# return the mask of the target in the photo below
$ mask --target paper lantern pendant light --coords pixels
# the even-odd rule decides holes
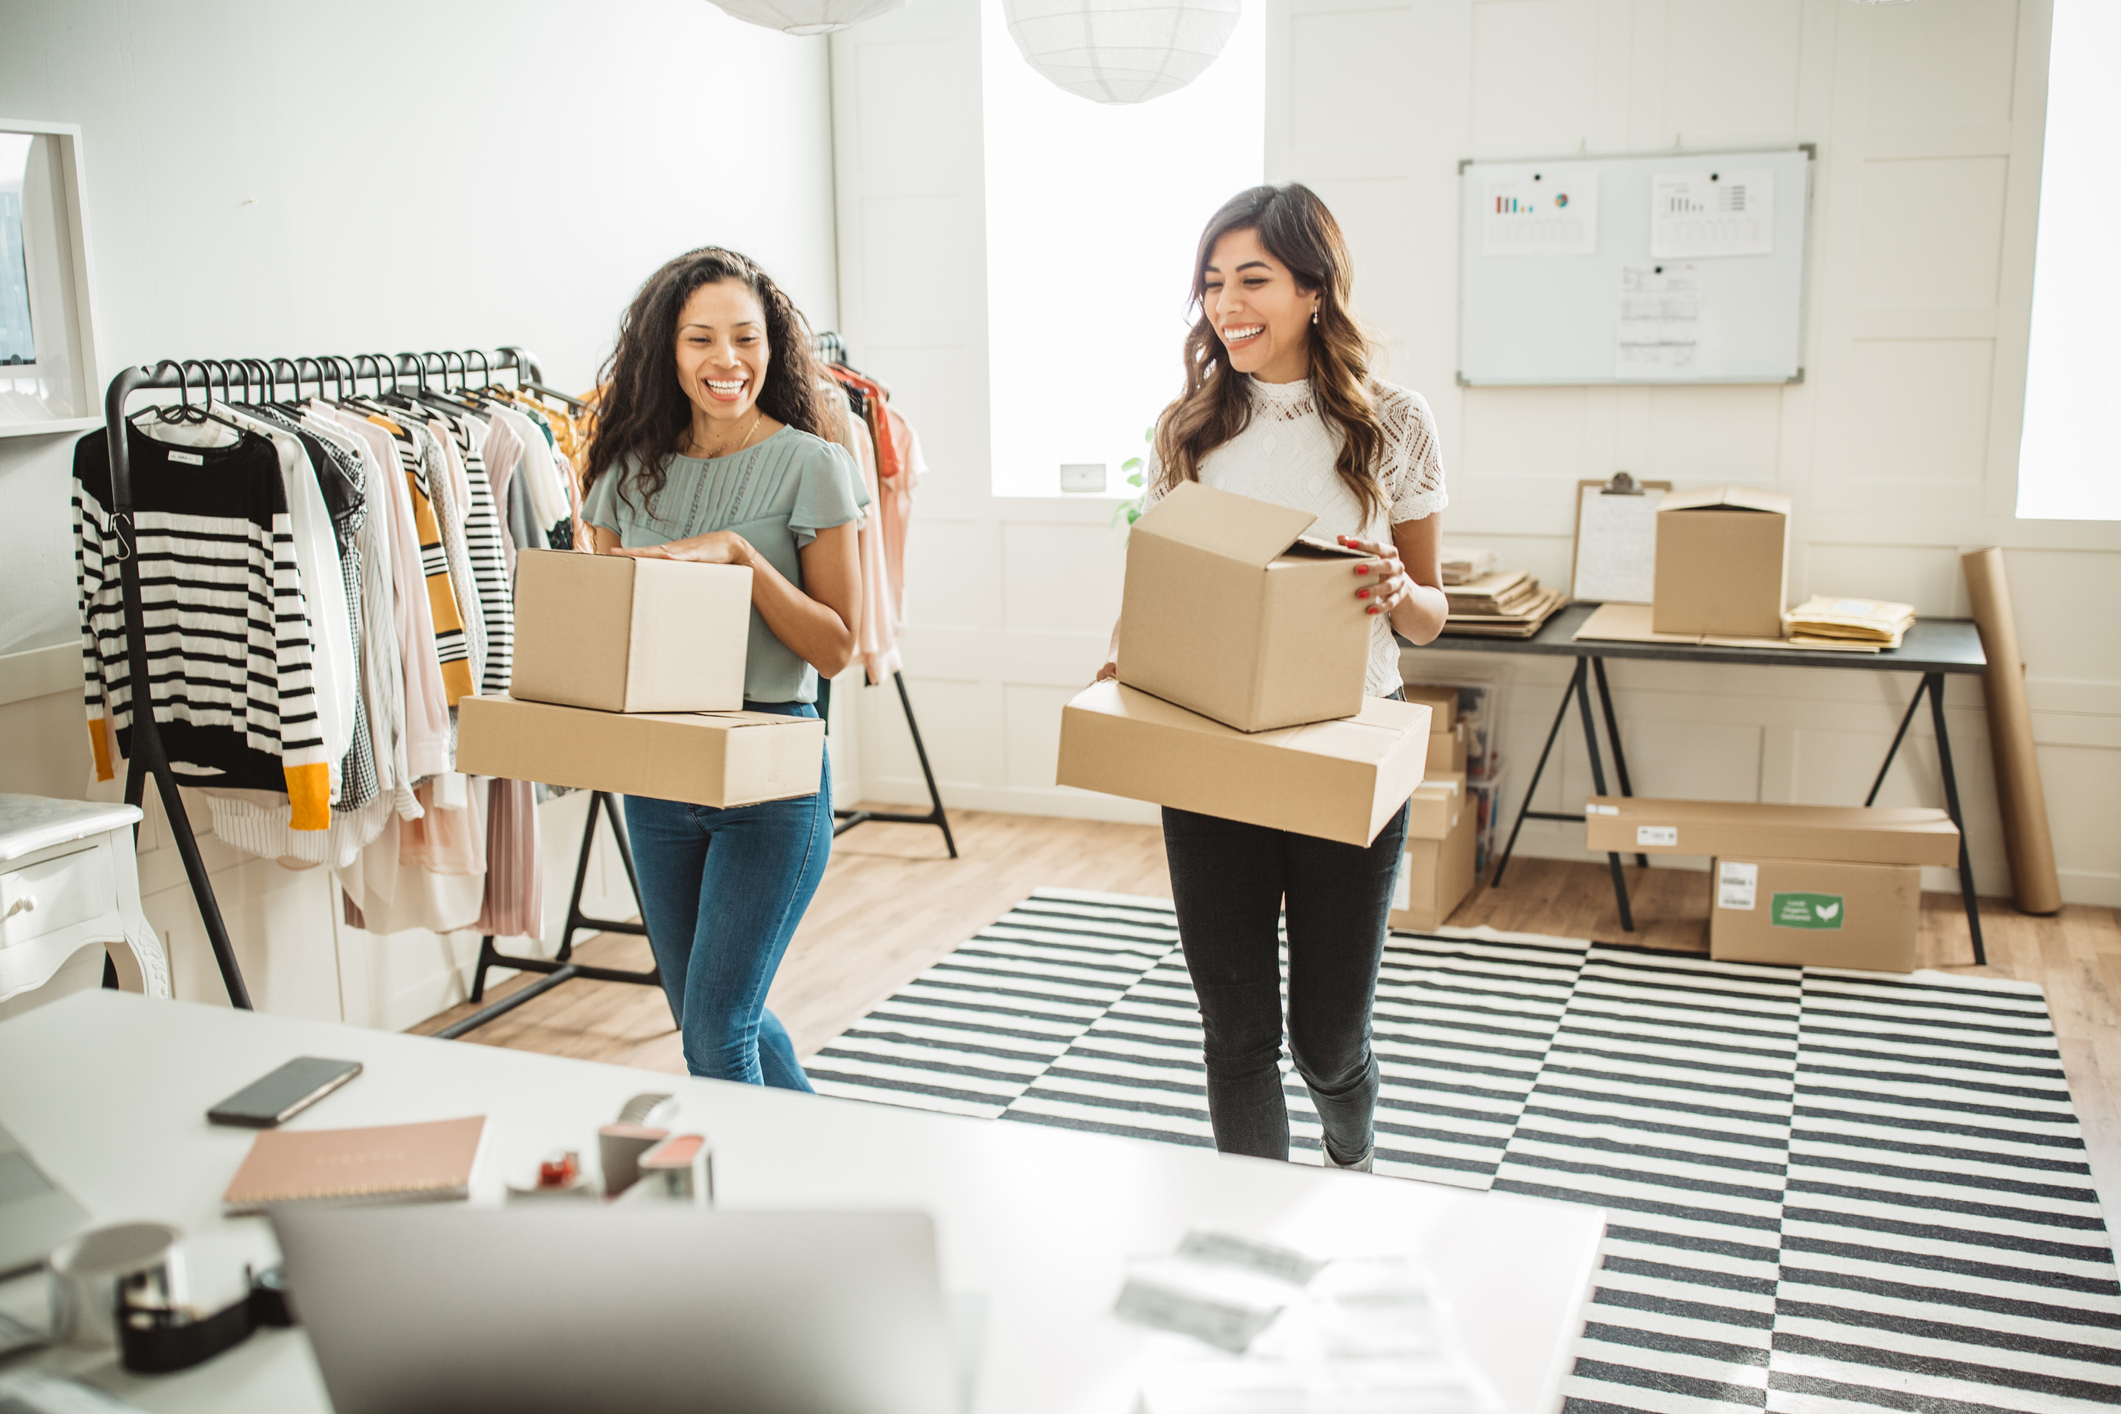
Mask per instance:
[[[800,36],[820,35],[847,28],[904,6],[908,0],[714,0],[718,6],[733,17],[746,22]]]
[[[1241,0],[1002,0],[1011,35],[1028,64],[1062,89],[1103,104],[1142,103],[1182,88],[1203,73],[1219,55],[1236,28]]]

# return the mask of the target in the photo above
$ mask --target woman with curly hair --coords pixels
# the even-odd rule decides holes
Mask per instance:
[[[861,601],[857,535],[868,498],[852,460],[832,440],[806,323],[791,301],[752,260],[710,246],[679,256],[648,279],[629,308],[601,381],[605,389],[586,459],[583,515],[595,552],[748,566],[753,574],[744,706],[751,710],[814,718],[819,674],[836,675],[856,652]],[[815,794],[722,810],[631,795],[624,803],[649,938],[680,1026],[687,1069],[697,1075],[807,1091],[811,1088],[784,1026],[764,1006],[771,980],[827,865],[833,824],[828,760]]]
[[[1421,395],[1373,377],[1370,344],[1351,308],[1352,264],[1336,219],[1310,189],[1292,184],[1249,188],[1213,216],[1198,244],[1192,292],[1197,318],[1184,344],[1185,389],[1158,419],[1149,484],[1151,501],[1186,480],[1315,513],[1313,534],[1330,534],[1373,557],[1351,567],[1346,611],[1372,625],[1366,693],[1401,697],[1395,631],[1419,645],[1435,639],[1448,615],[1438,560],[1439,516],[1446,499],[1433,419]],[[1292,1060],[1320,1115],[1327,1165],[1369,1170],[1380,1072],[1371,1047],[1371,1015],[1394,882],[1409,823],[1404,806],[1367,847],[1338,843],[1166,807],[1162,823],[1182,946],[1202,1017],[1210,1122],[1220,1151],[1287,1159],[1290,1133],[1279,1062],[1284,1035],[1277,921],[1287,919],[1287,1040]],[[1100,679],[1116,675],[1116,634]]]

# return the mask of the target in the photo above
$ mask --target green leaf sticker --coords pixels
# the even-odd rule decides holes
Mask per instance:
[[[1769,922],[1771,927],[1811,930],[1841,930],[1845,918],[1844,896],[1805,892],[1777,892],[1772,895]]]

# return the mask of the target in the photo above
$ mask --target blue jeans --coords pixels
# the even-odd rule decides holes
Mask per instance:
[[[649,938],[680,1028],[687,1069],[692,1075],[812,1092],[785,1027],[764,1005],[782,957],[826,869],[833,827],[828,756],[821,770],[820,790],[812,795],[721,809],[629,796],[624,806]],[[745,709],[806,717],[818,715],[810,704],[747,704]]]

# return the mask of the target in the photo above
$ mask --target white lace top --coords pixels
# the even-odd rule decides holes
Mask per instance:
[[[1319,518],[1308,533],[1328,539],[1346,535],[1372,541],[1388,541],[1390,526],[1423,518],[1446,507],[1447,500],[1434,420],[1426,401],[1416,392],[1373,379],[1369,387],[1386,437],[1378,472],[1385,494],[1387,514],[1365,521],[1361,504],[1334,469],[1342,437],[1317,412],[1308,379],[1286,384],[1263,384],[1247,376],[1254,412],[1243,432],[1205,457],[1199,476],[1204,485],[1316,513]],[[1385,615],[1374,619],[1366,692],[1386,696],[1400,687],[1399,654]],[[1159,499],[1159,470],[1152,455],[1145,480],[1150,487],[1149,505]]]

